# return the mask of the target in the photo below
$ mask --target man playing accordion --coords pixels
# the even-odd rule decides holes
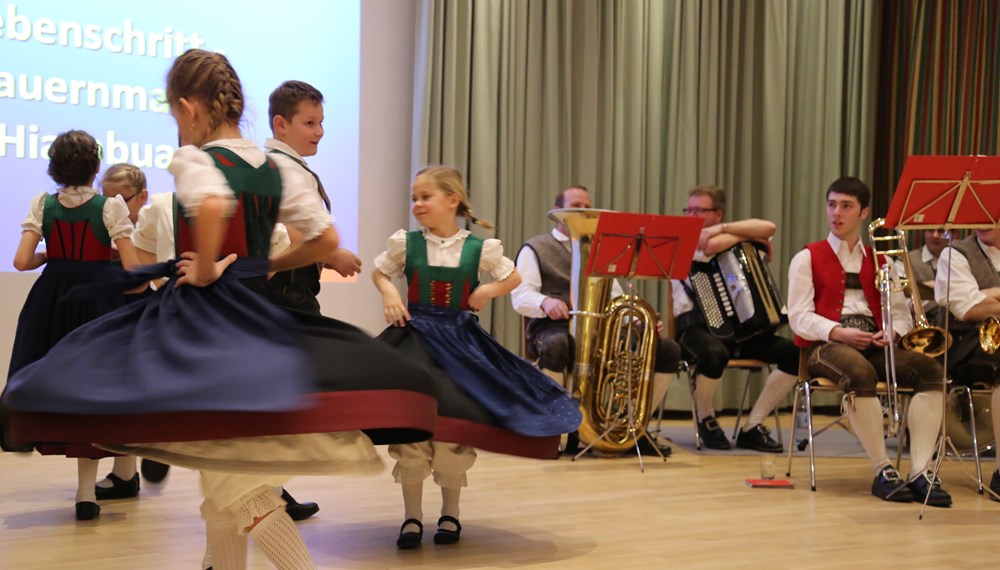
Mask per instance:
[[[714,416],[714,396],[721,383],[721,378],[730,358],[749,358],[758,359],[778,366],[768,377],[764,387],[752,409],[747,422],[736,438],[737,447],[773,453],[782,451],[782,446],[772,438],[769,431],[763,424],[764,420],[785,397],[797,380],[799,351],[790,340],[775,335],[773,331],[758,335],[743,341],[722,340],[711,332],[702,312],[695,303],[691,280],[672,282],[673,306],[677,338],[687,358],[692,359],[697,371],[694,395],[699,435],[706,447],[713,449],[730,449],[730,443]],[[689,191],[688,205],[684,214],[703,218],[704,224],[694,261],[703,263],[737,244],[751,240],[766,244],[775,231],[775,225],[767,220],[751,219],[723,223],[726,195],[722,189],[714,186],[697,186]]]

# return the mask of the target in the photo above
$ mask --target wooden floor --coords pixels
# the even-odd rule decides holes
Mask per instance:
[[[941,474],[956,503],[949,509],[930,509],[918,521],[919,505],[883,503],[869,495],[870,470],[865,459],[819,459],[819,492],[809,492],[807,459],[796,461],[793,490],[748,489],[743,480],[760,474],[757,457],[702,457],[676,448],[668,462],[649,460],[642,474],[636,458],[535,461],[481,452],[462,500],[463,541],[453,547],[434,546],[428,533],[420,550],[400,552],[393,545],[403,517],[400,494],[389,473],[369,478],[296,477],[287,487],[298,499],[316,501],[322,506],[318,516],[298,524],[320,568],[657,568],[997,568],[1000,562],[996,539],[1000,521],[1000,505],[976,493],[970,464],[945,463]],[[101,516],[92,522],[76,522],[73,517],[75,462],[61,458],[0,454],[0,568],[198,569],[204,546],[197,475],[177,468],[162,485],[145,484],[138,499],[104,502]],[[427,481],[424,522],[432,534],[441,502],[437,488]],[[269,568],[267,561],[251,547],[250,568]],[[785,465],[779,457],[779,478]]]

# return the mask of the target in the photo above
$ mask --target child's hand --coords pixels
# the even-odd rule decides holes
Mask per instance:
[[[344,248],[336,248],[328,257],[324,266],[335,271],[344,277],[349,277],[360,272],[362,264],[361,259],[352,252]]]
[[[399,327],[403,327],[412,318],[397,291],[384,296],[384,312],[387,323]]]
[[[479,287],[471,293],[468,299],[468,305],[473,312],[478,312],[493,298],[487,294],[483,287]]]
[[[199,272],[198,254],[194,252],[186,252],[181,255],[181,260],[176,263],[178,278],[174,287],[179,287],[186,284],[198,287],[204,287],[210,285],[219,279],[227,267],[237,260],[237,254],[230,254],[224,258],[208,266],[207,271]]]

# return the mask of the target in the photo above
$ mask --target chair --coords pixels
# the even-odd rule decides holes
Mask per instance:
[[[826,377],[813,377],[808,373],[804,350],[800,355],[799,372],[799,382],[796,386],[793,402],[793,410],[792,427],[788,452],[788,467],[785,475],[791,477],[792,462],[796,448],[800,451],[809,450],[810,486],[812,491],[816,491],[816,477],[814,443],[815,437],[837,425],[850,432],[846,414],[842,414],[826,425],[818,429],[813,428],[812,395],[817,392],[842,393],[842,406],[851,393],[843,393],[838,383]],[[901,420],[899,442],[897,450],[896,465],[900,465],[905,441],[908,398],[902,402],[900,413]],[[799,428],[799,397],[803,397],[806,428],[805,438],[796,442],[796,434]],[[879,382],[876,388],[877,394],[881,397],[887,397],[888,391],[885,382]],[[912,395],[912,390],[899,387],[898,391],[902,397]]]

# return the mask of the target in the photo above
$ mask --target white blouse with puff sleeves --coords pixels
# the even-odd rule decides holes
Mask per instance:
[[[461,259],[461,252],[466,239],[470,234],[469,230],[461,229],[455,234],[447,238],[441,238],[430,233],[425,227],[421,229],[427,244],[428,265],[446,267],[457,267]],[[374,263],[378,270],[390,277],[399,277],[404,274],[406,254],[406,230],[400,229],[387,239],[387,249],[376,257]],[[503,247],[499,239],[485,239],[480,258],[479,273],[488,273],[496,282],[505,279],[513,272],[515,267],[513,261],[503,255]]]

